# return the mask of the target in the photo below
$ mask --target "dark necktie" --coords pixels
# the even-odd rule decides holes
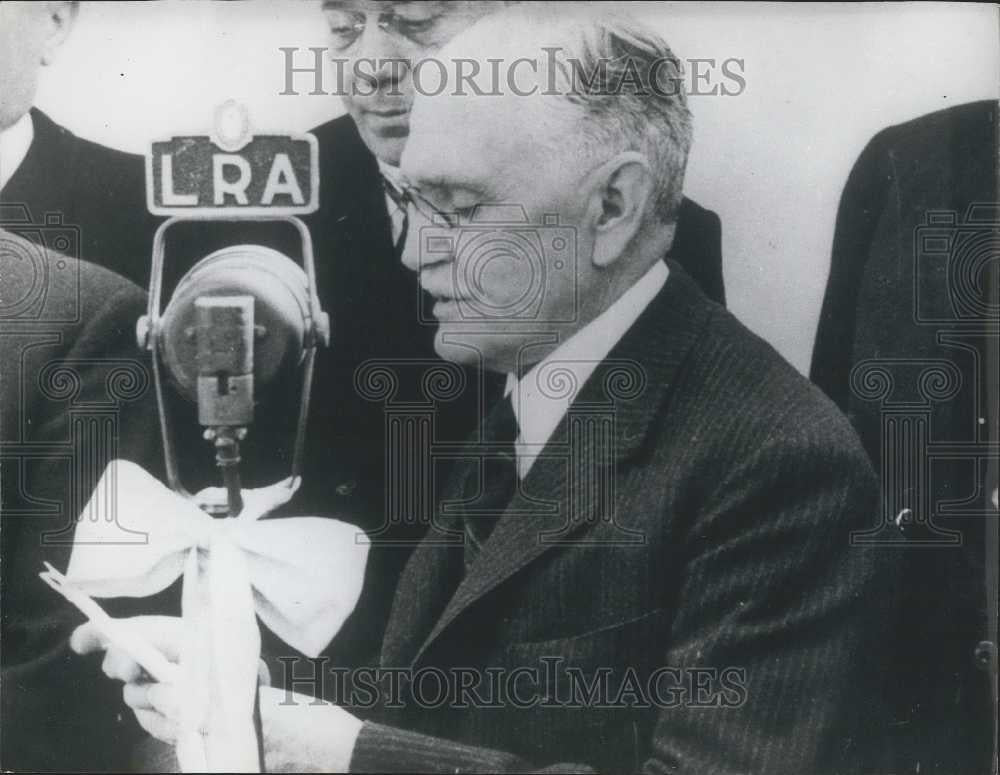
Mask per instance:
[[[389,179],[383,176],[383,182],[386,193],[401,211],[403,215],[403,219],[399,236],[395,240],[394,245],[394,249],[397,259],[401,259],[407,238],[408,228],[408,205],[406,197]],[[392,226],[392,214],[390,214],[390,234]]]
[[[499,401],[487,417],[482,432],[482,457],[467,468],[463,484],[463,499],[470,502],[464,507],[465,563],[467,569],[473,562],[515,493],[518,479],[515,444],[519,431],[511,400],[511,394]]]

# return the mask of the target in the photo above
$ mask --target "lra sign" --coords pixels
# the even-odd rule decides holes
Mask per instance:
[[[250,131],[245,109],[230,100],[216,111],[215,129],[212,135],[177,136],[152,143],[146,158],[147,207],[155,215],[211,214],[218,215],[298,215],[313,212],[318,208],[318,149],[315,137],[270,134],[254,136]]]

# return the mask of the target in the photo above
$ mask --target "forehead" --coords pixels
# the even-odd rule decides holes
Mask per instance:
[[[402,167],[405,174],[416,182],[460,184],[484,181],[501,173],[510,173],[530,156],[536,146],[527,138],[534,132],[527,128],[537,107],[520,104],[505,97],[479,97],[467,94],[443,94],[435,97],[420,95],[416,97],[411,115],[410,134],[402,159]]]
[[[410,133],[402,161],[403,170],[413,181],[460,183],[464,181],[538,170],[549,161],[554,149],[572,142],[572,128],[576,122],[576,108],[559,95],[544,93],[544,73],[533,74],[529,68],[523,68],[518,77],[518,90],[511,90],[504,82],[498,87],[499,94],[476,94],[467,87],[456,91],[453,62],[459,58],[470,58],[484,62],[486,57],[500,57],[507,63],[526,53],[522,49],[515,55],[500,50],[495,40],[486,43],[479,34],[467,38],[463,35],[457,46],[450,44],[439,53],[448,68],[448,87],[440,95],[416,93],[411,114]],[[484,63],[482,73],[490,72]],[[490,89],[487,80],[483,89]]]

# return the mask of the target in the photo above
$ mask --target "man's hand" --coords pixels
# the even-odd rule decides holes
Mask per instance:
[[[76,628],[70,639],[70,647],[80,655],[102,650],[107,651],[101,668],[110,679],[124,681],[123,700],[134,712],[139,723],[149,734],[165,742],[172,742],[176,739],[177,693],[174,685],[155,683],[140,665],[129,655],[109,642],[103,632],[92,623],[88,622]],[[178,617],[155,616],[140,616],[129,619],[117,620],[120,625],[129,628],[163,654],[170,663],[177,664],[184,635],[184,621]]]
[[[348,770],[355,742],[363,722],[338,706],[304,695],[263,686],[260,690],[260,705],[263,730],[266,769],[273,772],[344,772]],[[133,711],[139,723],[150,735],[168,743],[176,742],[178,710],[182,701],[176,685],[153,682],[139,664],[126,653],[110,644],[98,628],[88,622],[75,629],[70,641],[72,649],[81,655],[101,650],[107,651],[102,667],[107,677],[124,682],[123,699]],[[168,662],[177,663],[184,634],[184,620],[175,617],[141,616],[119,621],[161,651]],[[268,683],[265,666],[261,683]]]
[[[265,765],[268,772],[348,772],[355,743],[363,722],[338,706],[307,696],[270,687],[261,687],[260,702],[265,754]]]

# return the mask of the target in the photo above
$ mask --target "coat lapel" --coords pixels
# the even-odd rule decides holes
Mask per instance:
[[[448,516],[434,526],[415,549],[400,577],[382,645],[380,660],[383,666],[404,666],[427,638],[427,634],[439,618],[462,577],[464,565],[460,517]]]
[[[505,511],[487,542],[413,657],[415,664],[439,636],[470,606],[546,552],[577,543],[586,543],[586,530],[613,515],[614,504],[608,504],[599,481],[613,477],[643,445],[669,393],[678,370],[691,351],[713,307],[678,265],[669,261],[671,272],[668,282],[630,330],[588,380]],[[430,552],[417,552],[410,564],[435,561]]]

